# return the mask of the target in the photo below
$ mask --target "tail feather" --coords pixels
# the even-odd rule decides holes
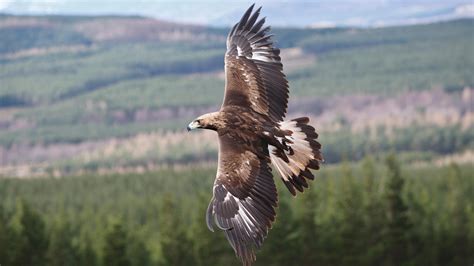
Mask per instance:
[[[294,120],[279,122],[280,132],[284,132],[284,137],[277,137],[278,142],[283,145],[273,146],[269,146],[270,152],[270,157],[273,165],[279,172],[284,183],[292,195],[296,196],[296,191],[303,192],[304,188],[308,188],[308,183],[306,179],[312,180],[315,178],[309,169],[319,169],[320,164],[323,160],[321,149],[321,144],[317,141],[318,135],[313,127],[309,125],[309,118],[305,117],[294,119]]]

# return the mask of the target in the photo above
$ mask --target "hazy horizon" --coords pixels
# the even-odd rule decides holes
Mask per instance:
[[[191,0],[175,2],[169,1],[151,1],[145,0],[132,2],[103,0],[99,1],[43,0],[39,1],[25,0],[0,0],[0,13],[19,15],[135,15],[182,23],[197,24],[211,26],[228,26],[234,22],[251,3],[255,2],[257,6],[263,6],[262,12],[270,24],[276,26],[319,27],[353,26],[366,27],[415,24],[474,17],[474,4],[470,1],[461,0],[449,1],[438,1],[418,0],[407,3],[403,1],[389,0],[381,0],[359,1],[355,0],[337,1],[329,1],[325,0],[317,2],[298,0],[293,2],[264,0],[260,1],[232,1],[224,3],[213,0]]]

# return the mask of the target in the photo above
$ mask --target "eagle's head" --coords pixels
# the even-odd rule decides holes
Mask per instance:
[[[187,130],[190,131],[197,128],[198,128],[214,130],[216,131],[218,129],[218,125],[220,121],[218,120],[219,114],[219,112],[212,112],[214,113],[210,113],[202,115],[197,118],[187,125]]]

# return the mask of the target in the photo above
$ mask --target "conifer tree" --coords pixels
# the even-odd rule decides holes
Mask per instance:
[[[140,238],[135,236],[136,237],[129,237],[129,242],[127,254],[130,260],[132,266],[146,266],[151,265],[151,260],[150,253],[144,242]]]
[[[98,257],[96,253],[92,247],[90,242],[91,241],[87,240],[82,242],[78,252],[79,254],[78,259],[79,265],[95,266],[98,265]]]
[[[294,221],[292,212],[286,200],[287,199],[280,198],[277,214],[277,219],[273,225],[269,235],[265,241],[261,252],[257,253],[257,260],[260,265],[292,265],[298,257],[302,255],[300,252],[293,252],[298,249],[296,241],[297,240],[296,229],[296,225]]]
[[[410,229],[410,225],[407,214],[408,209],[403,199],[402,195],[404,187],[404,180],[402,175],[400,166],[394,154],[387,156],[386,165],[388,169],[387,178],[388,176],[385,194],[385,201],[387,213],[387,220],[384,237],[385,243],[387,265],[400,265],[404,264],[409,256],[408,251],[409,250],[407,238]]]
[[[171,195],[165,194],[163,197],[162,205],[160,209],[159,217],[160,221],[160,239],[163,259],[162,264],[165,265],[174,265],[179,266],[192,265],[194,261],[192,254],[192,243],[189,238],[185,229],[181,222],[178,211]]]
[[[367,157],[363,160],[362,167],[362,171],[364,187],[363,204],[363,227],[361,228],[361,232],[364,237],[364,241],[366,249],[361,263],[365,265],[382,265],[384,253],[383,255],[384,248],[383,243],[383,228],[386,220],[384,216],[384,207],[381,203],[379,189],[380,180],[376,180],[376,170],[374,161],[372,157]]]
[[[462,175],[460,168],[457,164],[453,163],[448,167],[448,193],[446,199],[446,203],[448,206],[449,218],[446,222],[445,229],[449,239],[444,241],[444,249],[439,252],[439,255],[441,259],[440,263],[446,264],[457,265],[469,264],[471,260],[474,261],[474,255],[472,251],[474,250],[474,244],[470,239],[469,228],[470,220],[467,214],[466,208],[470,208],[463,203],[464,189]],[[453,252],[443,252],[447,249]],[[449,257],[446,253],[451,254]]]
[[[300,255],[298,258],[298,265],[314,265],[317,260],[319,250],[317,249],[318,237],[317,227],[315,222],[317,194],[316,194],[314,185],[307,190],[303,193],[299,199],[301,202],[302,207],[296,230],[298,234],[298,239],[297,244]]]
[[[10,259],[11,264],[16,265],[46,265],[46,253],[48,246],[48,239],[45,230],[45,225],[40,215],[29,207],[24,201],[18,201],[12,225],[14,231],[12,235],[11,244],[13,247]]]
[[[344,256],[341,256],[341,265],[359,265],[360,263],[359,259],[361,254],[366,251],[363,242],[362,228],[363,224],[363,214],[362,216],[363,204],[362,195],[355,177],[349,164],[344,162],[343,166],[343,174],[341,188],[340,187],[341,192],[338,197],[339,199],[339,205],[341,216],[338,232],[338,236],[340,240],[342,250],[344,250]]]
[[[108,232],[105,237],[105,243],[103,251],[103,265],[114,266],[127,266],[131,264],[127,256],[127,250],[128,238],[126,230],[122,224],[122,223],[118,221],[114,221],[110,226]]]
[[[7,225],[7,220],[4,213],[3,207],[4,206],[0,205],[0,265],[7,265],[7,262],[9,262],[8,251],[8,237],[10,234],[9,229]]]
[[[55,265],[59,266],[64,265],[79,265],[79,256],[77,248],[73,246],[72,241],[74,237],[73,231],[69,223],[68,223],[63,220],[57,220],[51,230],[50,237],[50,242],[49,247],[47,253],[47,257],[48,265]]]
[[[372,157],[368,156],[367,155],[362,162],[362,171],[364,183],[364,188],[365,192],[369,197],[365,197],[365,200],[366,204],[370,202],[370,195],[371,197],[373,195],[375,187],[375,179],[376,175],[374,161]]]

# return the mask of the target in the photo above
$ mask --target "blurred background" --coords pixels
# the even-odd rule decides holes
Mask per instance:
[[[0,265],[240,265],[222,233],[208,231],[204,217],[217,167],[217,139],[214,132],[185,132],[187,123],[202,113],[219,110],[224,92],[223,59],[227,32],[249,6],[249,1],[184,1],[0,0]],[[320,137],[326,161],[309,190],[293,199],[276,176],[280,197],[277,221],[257,258],[257,265],[471,265],[474,261],[474,118],[473,114],[474,58],[474,5],[472,1],[385,0],[307,1],[258,1],[275,36],[290,85],[289,117],[309,116]]]

